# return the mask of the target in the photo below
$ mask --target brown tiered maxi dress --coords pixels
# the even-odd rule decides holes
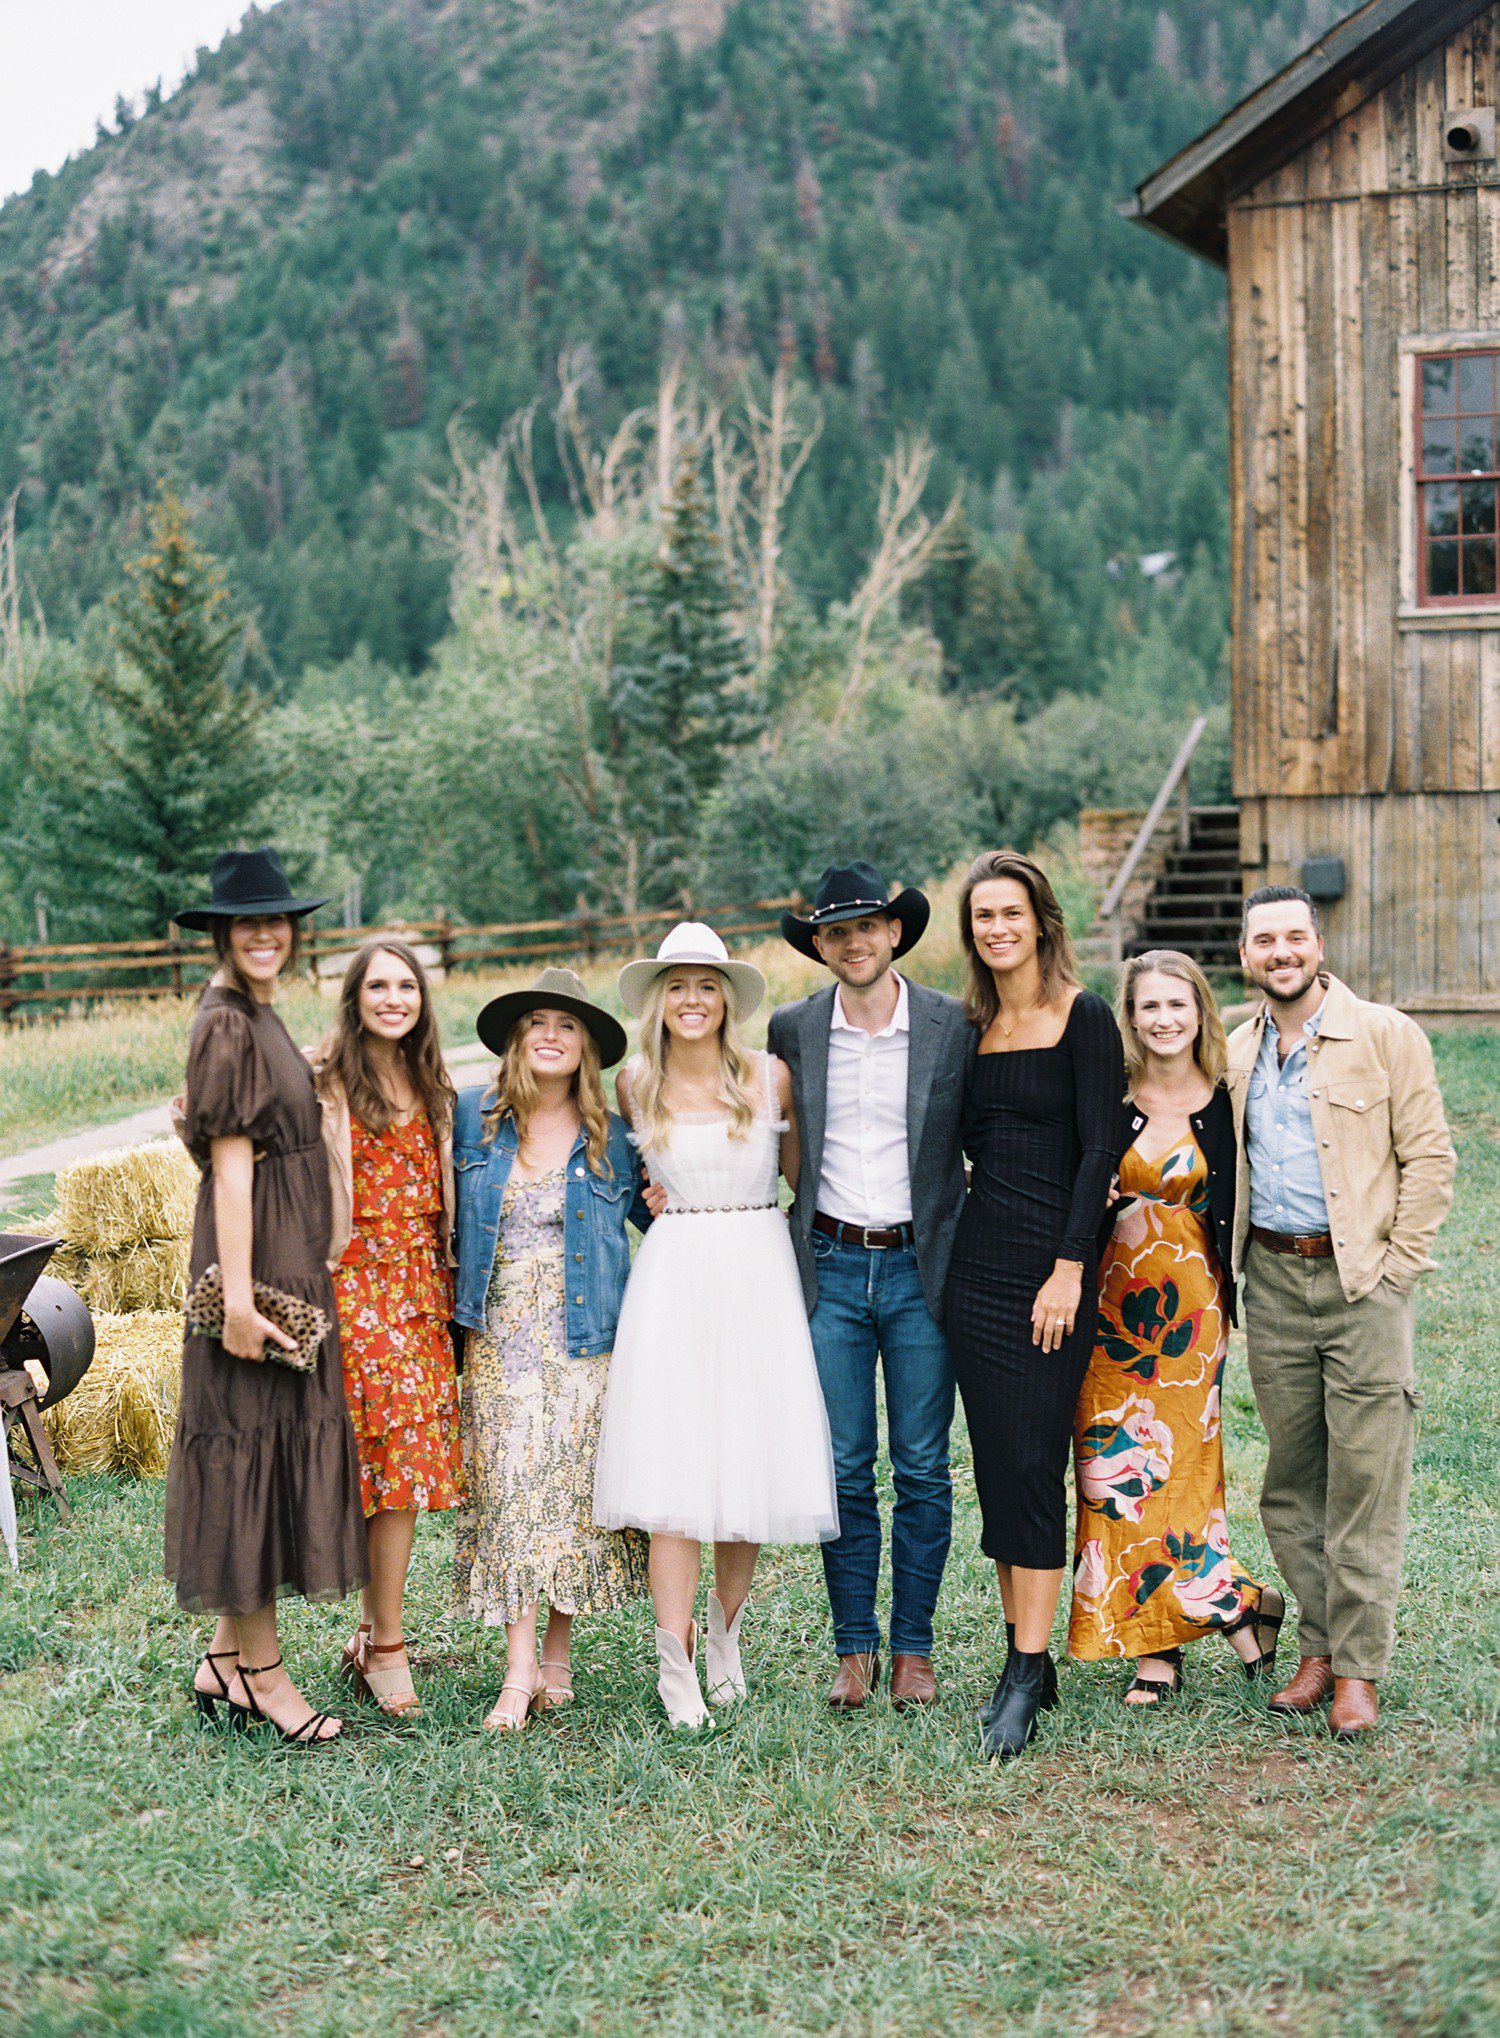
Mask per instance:
[[[245,1136],[254,1144],[252,1277],[317,1304],[331,1319],[316,1371],[305,1376],[273,1362],[242,1361],[228,1354],[217,1340],[189,1333],[184,1340],[182,1396],[166,1486],[166,1569],[184,1609],[234,1615],[255,1611],[288,1594],[319,1601],[341,1599],[366,1581],[367,1563],[359,1463],[347,1409],[333,1288],[326,1263],[331,1225],[327,1164],[312,1074],[275,1011],[228,989],[207,989],[191,1030],[185,1095],[186,1141],[201,1170],[190,1265],[190,1280],[218,1259],[209,1145],[216,1137]]]

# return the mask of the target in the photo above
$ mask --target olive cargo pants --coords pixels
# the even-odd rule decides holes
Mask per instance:
[[[1335,1676],[1377,1680],[1389,1666],[1404,1544],[1417,1406],[1413,1367],[1412,1300],[1384,1283],[1356,1303],[1345,1300],[1334,1260],[1282,1256],[1252,1241],[1247,1252],[1243,1296],[1251,1379],[1270,1447],[1260,1503],[1263,1526],[1277,1562],[1299,1605],[1299,1654],[1331,1657]]]

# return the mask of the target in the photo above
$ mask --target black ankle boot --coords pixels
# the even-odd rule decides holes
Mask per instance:
[[[981,1721],[987,1725],[993,1712],[1000,1702],[1009,1678],[1015,1654],[1015,1627],[1013,1622],[1005,1622],[1007,1650],[1000,1676],[990,1698],[980,1710]]]
[[[1020,1755],[1033,1735],[1039,1714],[1057,1704],[1056,1670],[1047,1651],[1029,1652],[1014,1651],[982,1721],[981,1754],[989,1760],[1008,1760]]]

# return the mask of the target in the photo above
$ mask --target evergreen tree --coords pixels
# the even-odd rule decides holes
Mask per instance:
[[[126,568],[126,587],[114,603],[112,635],[115,659],[91,676],[91,707],[82,734],[53,751],[43,767],[46,791],[38,861],[47,872],[47,894],[68,922],[125,934],[165,934],[171,914],[203,889],[213,854],[246,839],[269,781],[260,747],[259,697],[235,675],[244,624],[234,612],[216,564],[195,541],[183,503],[164,489],[150,510],[148,550]]]
[[[701,449],[691,445],[680,454],[663,513],[662,541],[626,629],[627,645],[611,672],[603,708],[617,795],[615,840],[609,853],[623,858],[614,878],[628,909],[686,902],[702,804],[722,779],[729,756],[756,731],[746,686],[751,657],[736,624],[725,559],[700,474]]]

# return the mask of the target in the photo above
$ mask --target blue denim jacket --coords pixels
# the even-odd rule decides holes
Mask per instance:
[[[588,1166],[582,1132],[568,1158],[564,1226],[567,1346],[570,1358],[596,1357],[611,1351],[630,1266],[627,1217],[643,1232],[651,1220],[643,1200],[644,1172],[623,1120],[611,1113],[606,1154],[614,1173],[595,1174]],[[482,1100],[487,1086],[472,1086],[459,1093],[455,1114],[453,1152],[456,1188],[455,1240],[458,1263],[454,1317],[466,1329],[483,1329],[503,1198],[516,1151],[515,1126],[503,1120],[492,1143],[484,1142]]]

